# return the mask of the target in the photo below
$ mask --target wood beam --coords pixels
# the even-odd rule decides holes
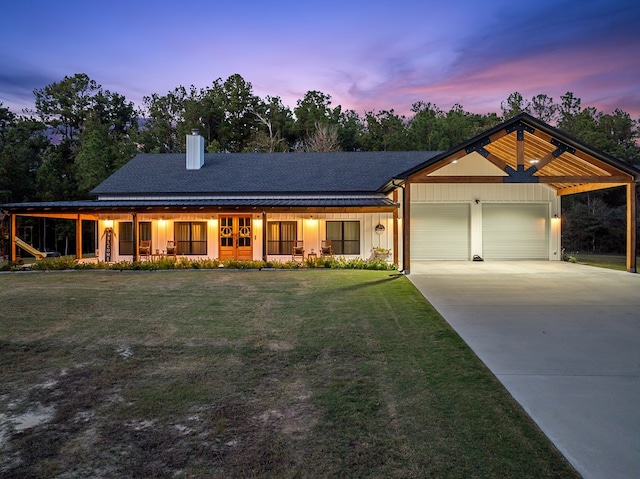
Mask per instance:
[[[82,259],[82,220],[81,215],[76,215],[76,260]]]
[[[263,261],[267,261],[268,256],[267,255],[267,214],[265,210],[263,208],[262,213],[262,255]]]
[[[599,183],[604,184],[608,183],[625,184],[628,182],[628,178],[623,176],[537,176],[539,183]]]
[[[65,219],[74,220],[78,218],[78,213],[42,213],[34,212],[32,213],[16,213],[17,216],[32,217],[44,218],[61,219]],[[100,216],[93,214],[81,214],[83,219],[94,220],[98,220]]]
[[[553,161],[558,158],[558,157],[554,155],[554,151],[544,156],[543,158],[539,159],[537,163],[531,165],[535,166],[538,171],[539,171]]]
[[[506,176],[431,176],[429,177],[417,179],[412,182],[416,183],[503,183]]]
[[[537,128],[535,128],[533,132],[529,132],[533,135],[539,138],[548,143],[551,143],[551,140],[553,140],[553,137]]]
[[[411,193],[411,184],[408,180],[405,184],[403,191],[403,241],[402,268],[405,274],[410,274],[410,215]]]
[[[557,196],[565,196],[584,192],[593,191],[622,186],[626,185],[626,183],[591,183],[587,184],[569,187],[557,189]]]
[[[17,258],[17,247],[15,239],[17,235],[17,216],[14,214],[10,214],[10,229],[9,233],[10,237],[10,246],[9,257],[10,263],[14,263]]]
[[[503,129],[493,134],[488,137],[490,143],[494,142],[511,133],[506,130],[507,129]]]
[[[132,214],[132,230],[133,252],[133,256],[132,260],[135,262],[139,262],[139,255],[138,232],[138,226],[137,213],[133,212]]]
[[[487,151],[488,155],[482,155],[489,161],[497,167],[502,170],[505,171],[508,165],[508,163],[507,163],[495,155]]]
[[[636,197],[636,186],[635,181],[631,183],[627,184],[627,236],[626,267],[628,272],[637,273],[636,262],[637,240],[637,219],[636,210],[637,206]]]
[[[516,165],[524,167],[525,161],[525,149],[524,134],[524,130],[518,128],[517,132],[516,149]]]
[[[398,209],[393,210],[393,263],[398,267],[398,256],[399,240],[398,235],[399,231],[398,220],[399,218]],[[392,199],[394,203],[398,203],[398,189],[393,190]]]
[[[574,156],[603,170],[613,175],[627,175],[617,168],[597,159],[592,156],[587,154],[580,150],[575,150]],[[632,179],[631,174],[626,176],[627,181]]]

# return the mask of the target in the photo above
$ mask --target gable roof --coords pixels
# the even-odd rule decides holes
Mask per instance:
[[[185,154],[139,154],[93,190],[90,194],[102,197],[166,196],[171,195],[190,196],[223,194],[264,195],[287,194],[360,194],[381,192],[387,183],[400,173],[427,161],[439,152],[334,152],[330,153],[273,153],[205,154],[203,167],[197,170],[186,170]]]
[[[452,162],[474,152],[484,157],[479,159],[489,161],[502,170],[502,176],[482,177],[464,176],[465,181],[519,183],[535,182],[544,183],[556,189],[559,195],[610,187],[634,181],[640,182],[640,171],[628,164],[594,148],[526,113],[522,113],[490,129],[447,151],[433,156],[421,164],[413,167],[402,173],[398,178],[430,182],[444,182],[458,179],[454,177],[427,177]]]

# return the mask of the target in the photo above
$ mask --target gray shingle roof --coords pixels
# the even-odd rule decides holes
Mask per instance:
[[[391,180],[401,173],[436,156],[440,152],[338,152],[334,153],[272,153],[228,154],[205,154],[204,166],[198,170],[187,170],[185,154],[139,154],[93,190],[92,194],[102,196],[230,194],[255,194],[370,193],[379,191]]]

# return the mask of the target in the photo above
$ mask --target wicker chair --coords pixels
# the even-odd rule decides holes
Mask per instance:
[[[141,260],[144,256],[147,260],[150,258],[151,250],[151,241],[147,240],[142,240],[141,242],[140,240],[139,251],[139,255]]]
[[[320,256],[323,257],[327,256],[332,257],[333,255],[332,245],[332,241],[330,240],[323,240],[321,244],[320,252]]]
[[[292,260],[296,262],[296,258],[300,258],[300,260],[304,260],[304,248],[303,241],[300,241],[296,240],[293,245],[292,252]]]
[[[174,258],[177,254],[177,248],[175,242],[171,240],[167,242],[167,246],[166,251],[167,256],[174,256]]]

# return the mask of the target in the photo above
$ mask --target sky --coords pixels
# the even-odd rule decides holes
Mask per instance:
[[[144,96],[166,94],[179,86],[203,88],[237,73],[252,84],[254,95],[280,97],[292,110],[307,91],[316,90],[332,96],[332,105],[363,112],[395,109],[396,113],[409,115],[413,102],[429,102],[446,111],[456,104],[473,113],[500,113],[500,104],[514,91],[528,99],[544,93],[559,103],[566,92],[572,92],[582,103],[609,114],[618,108],[640,119],[640,0],[539,0],[532,2],[509,0],[357,0],[289,1],[141,0],[77,1],[7,0],[0,8],[0,103],[17,113],[34,106],[34,90],[82,72],[104,87],[141,107]]]

